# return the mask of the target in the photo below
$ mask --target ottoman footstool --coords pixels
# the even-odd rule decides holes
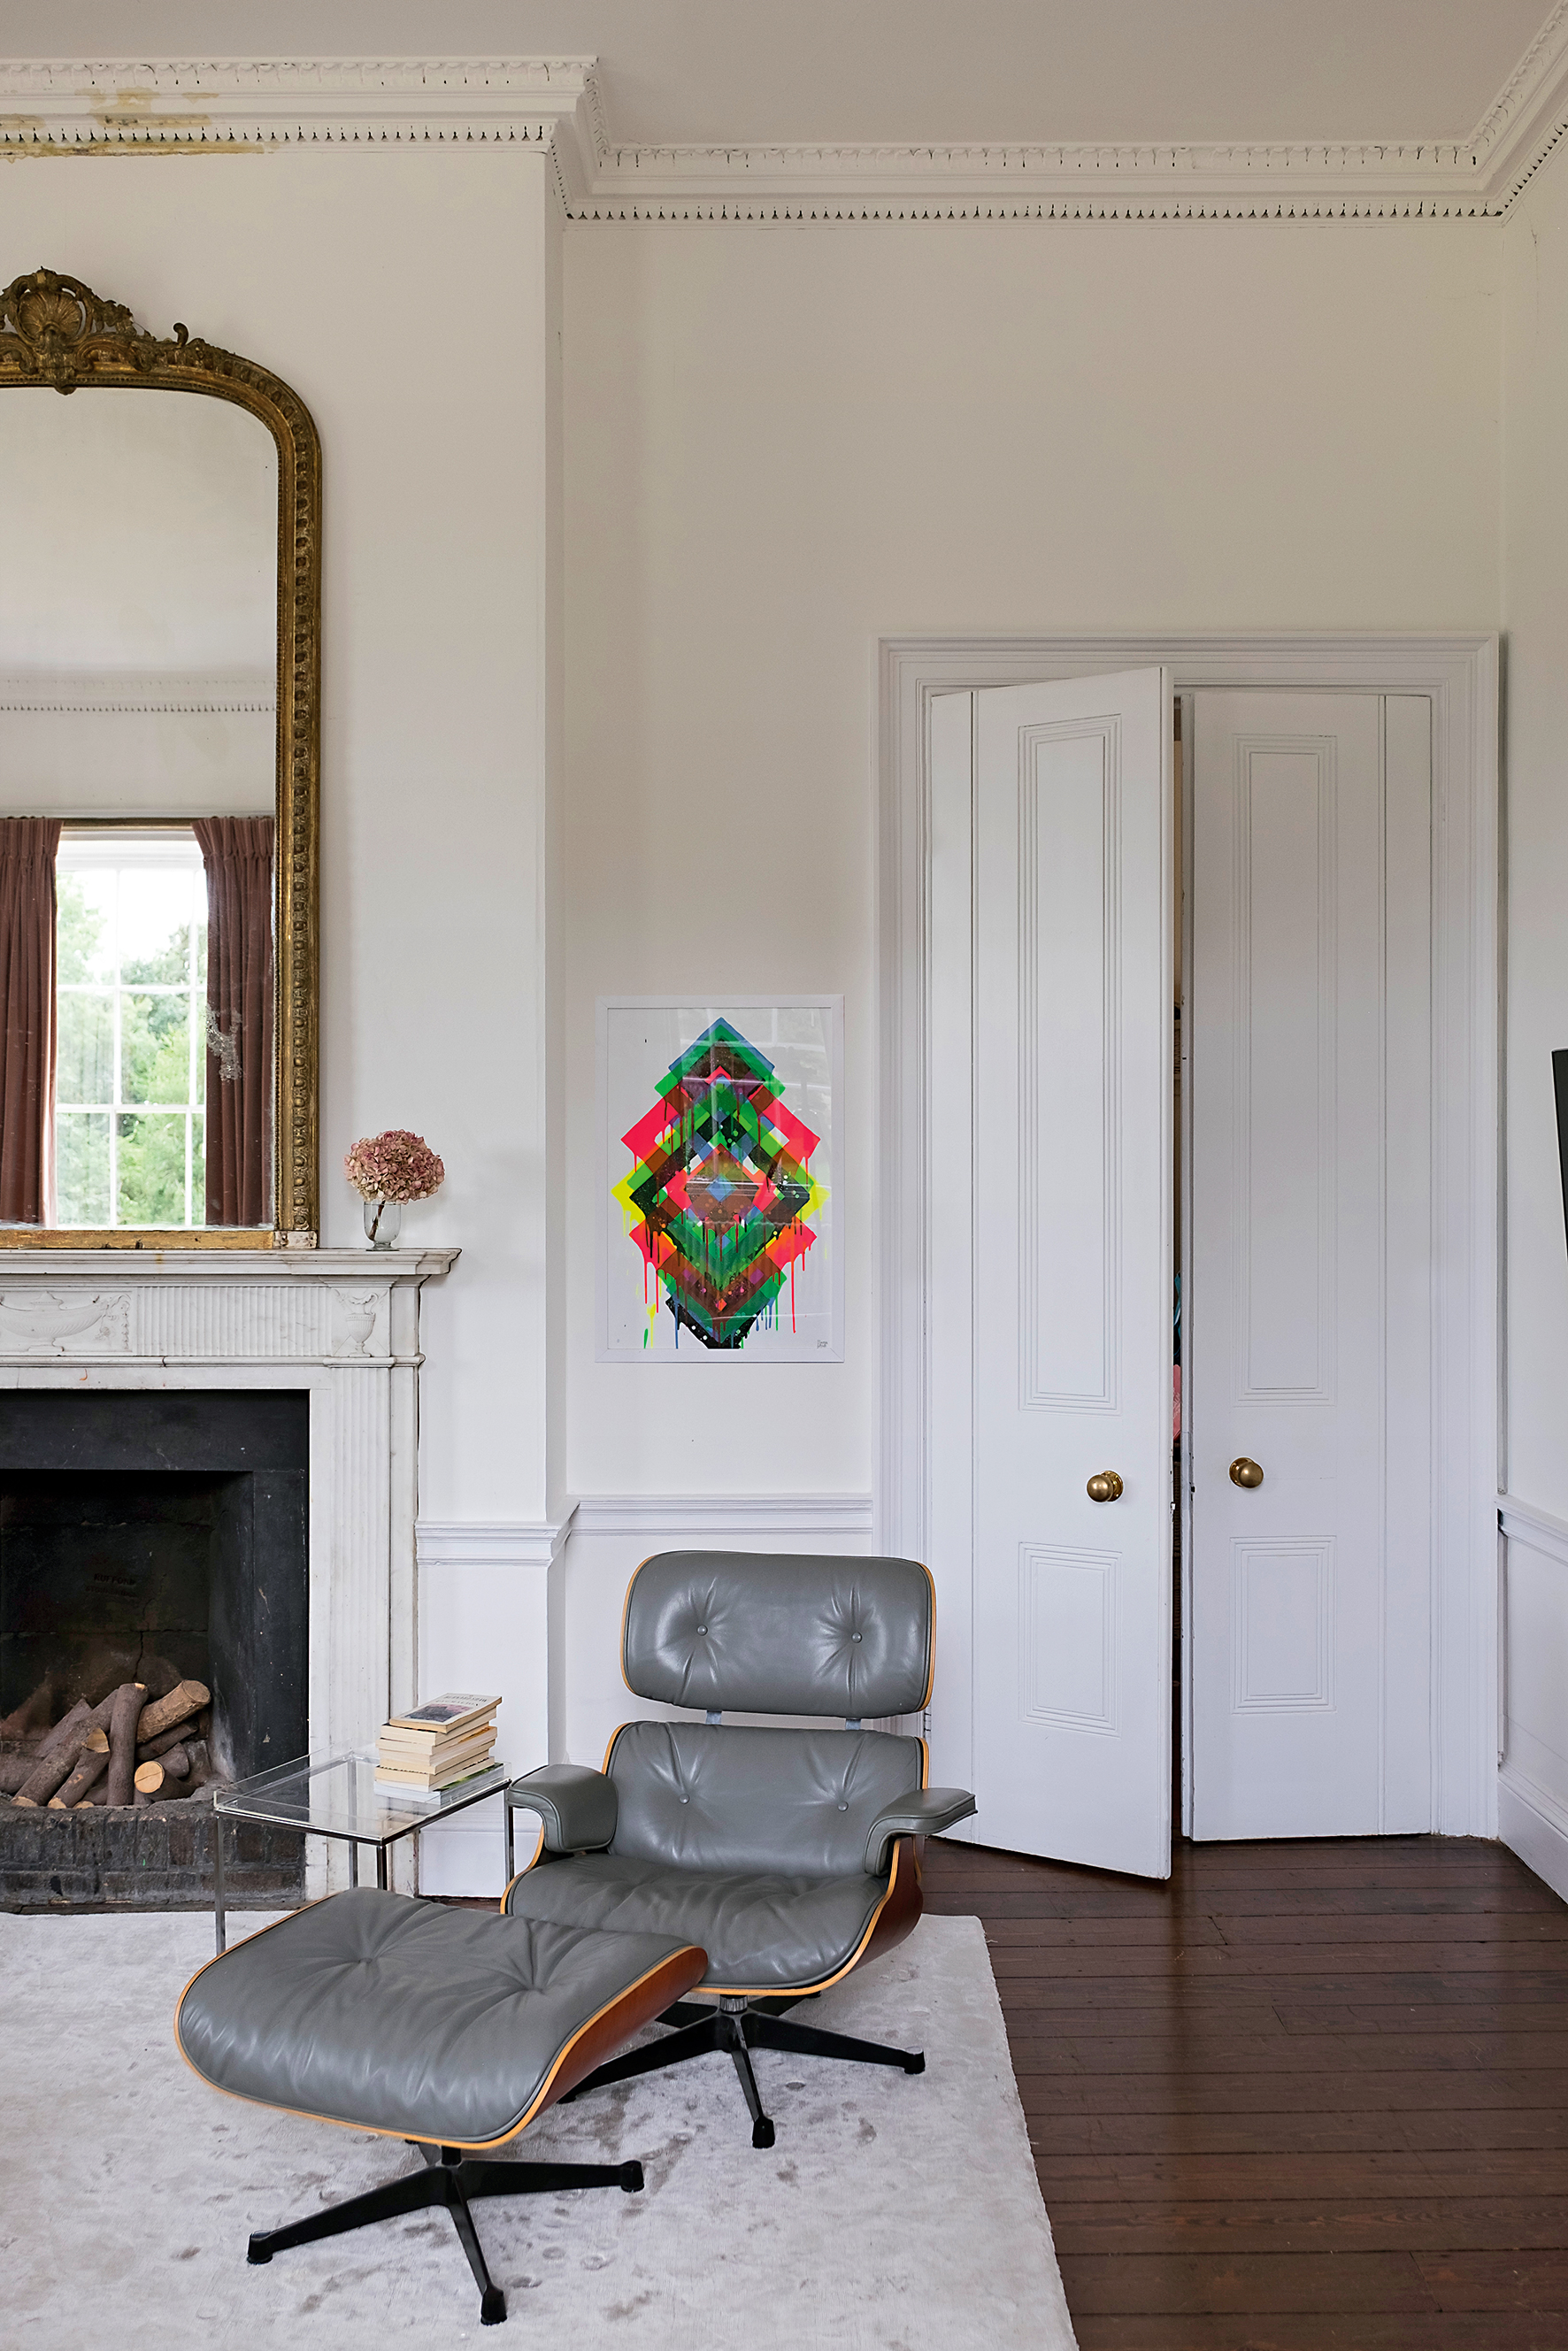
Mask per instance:
[[[481,2293],[481,2323],[505,2319],[505,2295],[492,2283],[468,2205],[471,2199],[594,2187],[642,2188],[641,2165],[535,2165],[479,2159],[514,2137],[703,1978],[706,1952],[665,1936],[606,1932],[444,1907],[363,1888],[330,1896],[264,1929],[204,1966],[185,1988],[176,2011],[175,2037],[183,2055],[212,2086],[248,2100],[417,2145],[426,2168],[249,2240],[248,2260],[263,2263],[283,2250],[438,2203],[449,2210]]]

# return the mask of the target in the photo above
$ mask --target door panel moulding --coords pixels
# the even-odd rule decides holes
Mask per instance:
[[[880,1391],[876,1545],[880,1551],[924,1558],[930,1527],[933,1363],[925,1308],[932,1266],[934,1108],[930,1090],[932,704],[942,694],[1166,664],[1178,693],[1218,687],[1425,695],[1432,700],[1432,857],[1435,1311],[1433,1386],[1433,1831],[1448,1834],[1497,1834],[1498,1667],[1497,1458],[1499,1399],[1498,641],[1494,635],[1349,635],[903,637],[882,640],[877,651],[879,706],[878,1038]],[[946,1708],[960,1697],[948,1675]]]
[[[621,144],[607,122],[593,57],[0,60],[0,151],[40,155],[133,150],[233,152],[332,141],[369,150],[400,143],[528,143],[549,152],[568,218],[613,224],[987,220],[1264,220],[1469,219],[1503,217],[1568,129],[1568,0],[1560,0],[1469,137],[1143,142]]]

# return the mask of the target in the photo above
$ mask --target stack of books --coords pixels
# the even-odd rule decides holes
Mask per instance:
[[[499,1698],[450,1692],[391,1719],[382,1730],[379,1740],[375,1784],[378,1792],[409,1799],[433,1801],[448,1788],[492,1767]]]

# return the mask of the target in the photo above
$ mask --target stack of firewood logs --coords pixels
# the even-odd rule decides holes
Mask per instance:
[[[18,1806],[69,1809],[99,1804],[113,1806],[144,1805],[193,1796],[215,1778],[208,1743],[211,1694],[204,1683],[185,1678],[154,1699],[142,1681],[123,1681],[95,1707],[80,1698],[51,1729],[35,1725],[36,1699],[0,1724],[0,1787]]]

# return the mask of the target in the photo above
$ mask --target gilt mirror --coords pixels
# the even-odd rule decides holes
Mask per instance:
[[[0,300],[0,502],[6,559],[0,566],[0,1246],[256,1248],[314,1243],[317,1227],[317,828],[319,451],[309,413],[287,385],[253,362],[191,338],[183,325],[160,339],[76,279],[42,269],[15,279]]]

